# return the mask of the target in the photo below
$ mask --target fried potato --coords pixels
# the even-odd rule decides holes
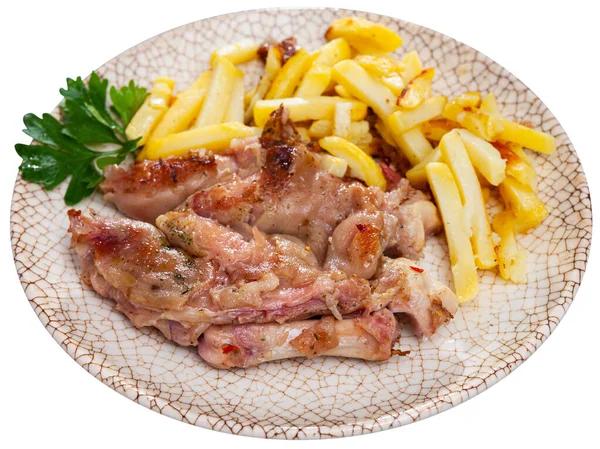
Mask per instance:
[[[431,162],[426,167],[427,177],[438,206],[444,225],[446,238],[448,245],[451,267],[455,290],[459,302],[465,302],[474,298],[478,291],[478,279],[475,261],[470,240],[463,223],[463,208],[459,191],[453,176],[447,165],[439,162]]]
[[[503,157],[496,147],[465,129],[457,130],[467,150],[470,159],[473,164],[485,179],[491,184],[495,186],[499,185],[506,178],[506,163]]]
[[[361,121],[354,121],[350,123],[350,130],[348,140],[352,142],[368,154],[371,154],[372,150],[370,144],[374,138],[370,132],[370,127],[369,122],[363,120]]]
[[[348,139],[351,129],[351,119],[352,103],[348,102],[340,102],[335,105],[335,110],[333,126],[333,135]]]
[[[434,150],[431,144],[424,135],[419,127],[416,127],[402,133],[397,133],[392,131],[392,134],[397,146],[407,158],[412,165],[416,165]]]
[[[546,207],[533,190],[531,186],[521,183],[511,176],[507,176],[505,180],[499,185],[499,193],[506,206],[510,209],[515,216],[517,229],[519,233],[524,232],[539,225],[549,214]]]
[[[497,150],[506,164],[506,175],[511,176],[521,183],[530,186],[534,192],[537,190],[537,176],[534,168],[532,165],[530,160],[520,145],[514,143],[497,141],[492,144]]]
[[[226,122],[237,122],[244,123],[244,79],[243,72],[239,71],[237,72],[231,92],[229,102],[223,121]]]
[[[394,137],[391,132],[387,127],[382,119],[378,117],[375,123],[375,128],[377,131],[385,141],[388,144],[394,147],[397,147],[397,143],[395,142]]]
[[[313,64],[311,67],[302,79],[296,91],[294,96],[305,98],[319,96],[328,88],[331,80],[331,67],[319,64]]]
[[[294,92],[300,81],[312,64],[312,55],[305,49],[299,49],[283,66],[276,76],[270,88],[265,96],[265,99],[272,99],[292,97]]]
[[[322,65],[332,67],[337,63],[343,60],[350,59],[351,57],[351,50],[347,41],[342,38],[335,38],[318,49],[318,55],[313,64]]]
[[[145,148],[148,159],[158,159],[173,156],[181,156],[193,149],[204,149],[216,152],[225,150],[230,147],[231,140],[238,138],[245,138],[260,135],[262,129],[246,126],[237,122],[208,125],[203,127],[195,128],[148,142]]]
[[[353,96],[362,101],[372,108],[379,117],[385,118],[396,110],[396,98],[389,89],[377,81],[363,68],[359,64],[352,60],[345,60],[338,63],[333,67],[332,74],[332,79],[341,85]]]
[[[401,107],[404,110],[409,110],[414,109],[423,103],[428,98],[431,96],[431,92],[432,82],[435,72],[433,68],[430,68],[425,70],[420,74],[411,80],[408,84],[402,91],[397,101],[397,105]]]
[[[418,126],[425,122],[435,118],[441,115],[447,100],[445,96],[438,96],[426,100],[421,105],[414,109],[406,111],[402,110],[392,113],[386,120],[386,124],[394,134],[400,134]]]
[[[402,39],[395,32],[384,26],[362,18],[354,17],[346,17],[333,22],[326,32],[325,36],[328,41],[337,38],[343,38],[354,48],[360,53],[367,54],[374,54],[390,52],[394,51],[402,45]]]
[[[240,75],[241,71],[234,66],[228,59],[222,58],[215,59],[211,78],[202,107],[193,127],[201,127],[214,124],[222,123],[229,103],[233,86]]]
[[[457,121],[465,128],[472,133],[488,141],[494,141],[501,137],[504,127],[502,121],[480,111],[470,111],[464,110],[457,115]]]
[[[450,120],[442,118],[443,119],[435,119],[425,122],[421,125],[421,129],[423,133],[427,139],[439,142],[443,137],[446,134],[456,128],[460,128],[459,124]]]
[[[500,122],[503,128],[498,135],[498,139],[516,143],[526,148],[543,153],[552,154],[556,149],[556,143],[555,138],[551,135],[507,120],[501,119]]]
[[[318,139],[331,135],[333,131],[333,122],[330,120],[315,120],[311,125],[308,130],[308,132],[310,137]]]
[[[427,180],[426,167],[429,163],[434,162],[441,162],[442,158],[441,151],[439,147],[437,147],[426,156],[420,162],[405,173],[405,176],[409,181],[412,186],[419,189],[423,189],[427,187]]]
[[[480,107],[482,100],[481,93],[469,91],[450,99],[444,108],[443,117],[453,121],[458,122],[458,115],[465,111],[472,111],[476,110]]]
[[[132,139],[141,138],[138,145],[144,145],[154,128],[164,116],[169,108],[175,83],[172,79],[160,77],[155,80],[149,93],[144,102],[132,118],[125,131],[127,138]]]
[[[404,66],[404,69],[402,75],[405,85],[407,85],[416,77],[423,72],[423,67],[420,59],[416,51],[411,51],[401,61]]]
[[[336,93],[341,97],[348,98],[352,98],[352,96],[343,86],[339,84],[335,84],[334,89],[335,93]]]
[[[380,82],[389,89],[395,96],[399,96],[402,92],[405,87],[405,84],[403,80],[401,75],[397,74],[393,74],[388,76],[384,76],[380,78]]]
[[[296,97],[270,100],[261,100],[257,102],[254,108],[254,119],[257,126],[262,127],[267,121],[271,112],[278,109],[281,104],[290,111],[290,119],[294,122],[309,120],[333,120],[335,113],[335,107],[338,102],[348,102],[352,104],[351,115],[353,121],[361,120],[365,118],[368,109],[366,105],[360,101],[336,97],[331,97],[323,96],[321,97],[314,97],[305,99]]]
[[[315,156],[319,162],[322,168],[326,170],[333,175],[339,177],[344,177],[348,168],[348,164],[346,160],[342,158],[332,156],[324,152],[320,153],[315,153]]]
[[[282,65],[282,50],[277,46],[271,46],[268,51],[265,66],[265,70],[260,80],[255,92],[246,109],[244,118],[245,123],[249,123],[252,120],[256,103],[265,97],[278,73],[280,72]]]
[[[492,225],[494,230],[500,239],[498,246],[499,270],[501,277],[515,283],[525,283],[527,279],[527,254],[525,250],[518,245],[515,233],[515,225],[516,219],[510,211],[504,211],[499,213],[493,218]]]
[[[480,106],[481,111],[495,118],[500,119],[501,117],[497,104],[496,97],[493,93],[488,93],[483,99]]]
[[[369,55],[359,54],[354,59],[354,61],[367,71],[371,75],[376,78],[393,75],[401,74],[404,68],[402,64],[392,58],[378,55]]]
[[[310,142],[311,140],[311,138],[307,128],[306,127],[296,126],[296,130],[300,135],[302,139],[302,140]]]
[[[368,185],[379,187],[385,191],[387,186],[387,183],[378,164],[368,155],[355,145],[349,141],[340,137],[334,136],[329,136],[319,140],[320,147],[332,155],[341,158],[345,159],[349,166],[357,175],[361,179]]]
[[[248,108],[251,102],[257,91],[257,87],[254,87],[244,93],[244,106],[245,110]]]
[[[211,71],[206,71],[196,79],[194,83],[188,88],[180,92],[175,96],[175,100],[162,119],[152,132],[148,138],[149,141],[164,137],[168,135],[178,133],[188,129],[198,114],[204,100],[211,77]]]
[[[250,39],[246,39],[239,42],[228,45],[214,51],[211,56],[211,62],[210,60],[211,67],[213,67],[217,59],[221,57],[229,60],[234,65],[250,61],[257,58],[259,45]]]
[[[440,143],[440,148],[443,159],[451,170],[453,174],[462,199],[465,224],[468,228],[476,264],[479,268],[490,269],[497,265],[497,259],[492,238],[492,233],[479,182],[474,168],[461,138],[457,131],[452,131],[444,136]]]

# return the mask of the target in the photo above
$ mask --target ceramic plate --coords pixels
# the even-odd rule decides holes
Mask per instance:
[[[557,138],[560,147],[551,157],[531,153],[539,176],[539,196],[549,207],[550,217],[531,233],[520,238],[529,255],[527,285],[508,284],[488,271],[480,277],[481,290],[476,300],[462,306],[453,321],[428,341],[420,341],[405,327],[399,347],[411,353],[379,364],[339,358],[296,359],[264,364],[256,368],[221,371],[206,366],[192,348],[178,347],[151,328],[138,330],[106,300],[82,284],[68,235],[67,208],[63,201],[64,185],[49,193],[37,185],[17,179],[12,206],[12,241],[17,270],[32,307],[55,340],[84,368],[111,388],[154,411],[201,427],[237,434],[275,438],[321,438],[356,435],[404,425],[443,411],[483,391],[511,372],[540,346],[562,318],[573,299],[584,273],[591,237],[591,207],[587,183],[579,159],[561,125],[535,94],[507,70],[473,49],[437,32],[396,19],[355,11],[327,9],[278,9],[235,13],[191,23],[147,40],[111,60],[97,71],[118,86],[132,79],[148,86],[156,76],[172,76],[180,86],[187,86],[207,67],[212,50],[245,37],[255,39],[297,37],[298,42],[312,50],[323,43],[326,26],[337,17],[355,15],[377,21],[398,32],[405,39],[399,54],[416,49],[426,67],[436,67],[434,91],[450,97],[468,90],[496,93],[504,117],[527,120]],[[443,236],[428,241],[423,265],[450,284],[448,255]],[[95,208],[101,215],[113,215],[117,212],[97,195],[77,205],[82,209]],[[246,66],[248,86],[256,82],[260,67],[258,63]]]

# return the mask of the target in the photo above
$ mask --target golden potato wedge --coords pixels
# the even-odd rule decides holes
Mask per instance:
[[[401,110],[393,113],[386,120],[387,127],[389,127],[393,134],[400,134],[418,126],[425,122],[433,119],[441,115],[447,100],[445,96],[438,96],[425,100],[422,104],[416,108],[408,111]]]
[[[492,238],[492,232],[478,179],[466,149],[458,132],[454,130],[444,136],[440,142],[440,148],[442,156],[445,162],[452,171],[462,199],[465,224],[468,228],[476,264],[480,269],[490,269],[497,265],[497,259]]]
[[[275,99],[292,97],[294,92],[300,81],[312,64],[312,55],[305,49],[299,49],[283,66],[276,76],[270,88],[265,96],[265,99]]]
[[[500,184],[498,189],[501,197],[505,204],[516,217],[516,225],[518,228],[518,232],[524,232],[539,225],[549,214],[546,207],[533,190],[531,186],[521,183],[511,176],[507,176],[505,180]]]
[[[466,148],[470,158],[473,164],[485,179],[491,184],[495,186],[499,185],[506,178],[506,163],[500,151],[493,145],[470,132],[464,129],[458,129],[457,131],[461,138]]]
[[[497,214],[492,221],[493,230],[498,234],[500,241],[498,245],[499,271],[502,278],[517,283],[525,283],[527,280],[527,254],[525,250],[518,245],[515,232],[516,219],[510,211],[504,211]]]
[[[526,148],[546,154],[552,154],[556,149],[556,142],[554,137],[549,134],[506,120],[502,119],[500,121],[502,128],[498,136],[498,139],[516,143]]]
[[[478,110],[476,112],[464,110],[457,115],[457,120],[465,129],[487,141],[494,141],[501,137],[504,128],[502,122],[502,120],[496,119]]]
[[[368,185],[379,187],[385,191],[387,186],[387,183],[383,175],[380,167],[372,158],[351,142],[345,139],[335,136],[329,136],[319,140],[319,146],[332,155],[346,160],[349,166],[357,175],[361,179]]]
[[[411,110],[416,108],[424,102],[428,98],[431,96],[431,90],[432,82],[435,72],[433,68],[428,68],[412,79],[402,91],[397,101],[397,105],[404,110]]]
[[[262,130],[259,128],[249,127],[237,122],[231,123],[222,123],[195,128],[148,142],[145,148],[148,159],[157,159],[175,156],[181,156],[193,149],[204,149],[216,152],[225,150],[230,147],[231,140],[238,138],[245,138],[260,135]]]
[[[290,119],[294,122],[309,120],[333,120],[335,113],[335,107],[338,102],[348,102],[352,104],[351,116],[353,121],[362,120],[365,118],[368,110],[367,105],[359,101],[339,97],[335,97],[321,96],[323,97],[301,98],[296,97],[270,100],[261,100],[256,103],[254,109],[254,119],[257,126],[262,127],[267,121],[271,112],[278,109],[281,104],[290,111]]]
[[[400,96],[405,86],[402,76],[398,74],[393,74],[388,76],[383,76],[380,78],[380,82],[389,89],[396,96]]]
[[[326,32],[325,36],[328,41],[337,38],[343,38],[354,48],[360,53],[367,54],[374,54],[390,52],[394,51],[402,45],[402,39],[395,32],[380,24],[362,18],[354,17],[346,17],[333,22]]]
[[[137,145],[143,146],[151,133],[166,113],[169,108],[175,83],[172,79],[161,77],[155,80],[144,102],[132,118],[125,131],[127,138],[132,139],[141,138]]]
[[[396,98],[389,89],[382,84],[378,82],[363,68],[359,64],[352,60],[345,60],[338,63],[333,67],[332,74],[332,79],[341,85],[353,96],[362,101],[372,108],[376,114],[383,118],[386,117],[396,110]]]
[[[411,51],[401,61],[404,67],[402,75],[403,79],[405,85],[407,85],[416,77],[423,72],[423,67],[420,59],[416,51]]]
[[[442,139],[444,135],[453,130],[461,126],[457,123],[447,119],[442,118],[440,119],[435,119],[425,122],[421,125],[421,129],[427,139],[432,140],[438,142]]]
[[[463,222],[463,207],[459,191],[454,178],[449,168],[445,163],[433,162],[426,166],[427,177],[440,212],[444,225],[446,238],[448,245],[455,292],[460,303],[471,300],[476,296],[479,289],[477,271],[471,243]]]
[[[233,86],[240,75],[241,71],[234,66],[228,59],[223,58],[219,58],[215,60],[210,82],[199,114],[193,126],[194,127],[201,127],[213,124],[222,123],[229,103]]]
[[[211,56],[211,62],[210,60],[211,67],[213,67],[217,59],[221,57],[229,60],[234,65],[250,61],[257,58],[259,45],[255,42],[249,39],[246,39],[239,42],[231,44],[215,50]]]
[[[443,117],[453,121],[458,122],[458,114],[459,114],[465,111],[475,111],[480,107],[482,100],[481,93],[469,91],[450,99],[444,108]]]
[[[322,65],[332,67],[337,63],[343,60],[350,59],[351,57],[351,50],[347,41],[342,38],[336,38],[319,48],[317,57],[314,62],[314,64]]]
[[[428,182],[426,172],[426,167],[429,163],[434,162],[442,162],[441,148],[437,147],[426,156],[417,164],[405,173],[405,176],[409,181],[412,186],[418,189],[422,189],[426,188]]]
[[[331,67],[319,64],[313,64],[303,78],[294,95],[295,96],[305,98],[319,96],[328,88],[331,80]]]
[[[514,143],[497,141],[493,143],[494,147],[499,151],[499,153],[506,164],[506,174],[513,177],[521,183],[530,186],[534,192],[537,190],[537,176],[534,168],[521,146]]]
[[[376,78],[393,75],[401,74],[403,70],[403,66],[397,61],[390,57],[375,55],[368,55],[360,54],[354,57],[354,61],[367,71],[370,75]]]

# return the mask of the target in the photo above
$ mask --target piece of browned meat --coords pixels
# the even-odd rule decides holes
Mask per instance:
[[[133,164],[127,169],[114,165],[106,167],[104,171],[105,178],[100,187],[105,194],[104,199],[115,204],[120,211],[131,218],[153,223],[156,217],[177,207],[192,193],[215,184],[244,178],[258,171],[263,163],[264,152],[257,140],[254,138],[236,142],[229,151],[216,155],[193,151],[181,157],[173,157],[158,161],[147,160]]]
[[[368,187],[356,180],[338,178],[322,169],[312,152],[300,138],[289,121],[285,110],[281,108],[274,112],[265,126],[261,141],[265,154],[265,163],[260,171],[244,179],[236,179],[200,190],[189,197],[179,210],[191,209],[200,215],[233,227],[244,233],[247,226],[255,227],[264,232],[291,235],[305,241],[320,262],[327,260],[328,266],[367,278],[374,274],[381,253],[415,258],[420,256],[427,235],[440,229],[440,222],[435,207],[424,194],[411,188],[406,179],[400,179],[391,191],[386,192],[374,187]],[[367,229],[367,235],[359,229]]]
[[[386,304],[387,308],[395,313],[402,313],[409,316],[417,335],[429,337],[442,325],[452,319],[458,308],[458,300],[454,293],[446,286],[440,282],[431,278],[427,272],[407,259],[401,258],[395,259],[383,258],[375,276],[371,283],[373,290],[373,298],[381,304]]]
[[[338,315],[373,310],[369,281],[337,271],[322,269],[305,249],[304,244],[282,236],[270,236],[263,251],[256,249],[261,243],[257,240],[249,244],[257,250],[257,259],[247,262],[248,270],[235,270],[235,260],[226,260],[222,248],[232,248],[241,241],[215,241],[212,247],[207,245],[204,257],[195,257],[181,249],[172,247],[162,233],[151,224],[120,218],[85,217],[78,211],[70,210],[69,215],[71,224],[72,244],[77,250],[82,268],[82,280],[101,294],[117,301],[118,308],[124,312],[136,326],[156,326],[169,338],[192,343],[208,324],[283,322],[330,314]],[[223,229],[218,227],[205,230],[204,238],[223,238]],[[174,241],[185,240],[183,227],[181,233],[168,232],[167,237]],[[255,261],[260,268],[250,269]]]
[[[232,326],[211,326],[201,337],[198,349],[200,356],[212,366],[217,368],[250,367],[264,362],[297,357],[340,356],[374,361],[387,360],[393,354],[392,347],[399,334],[399,327],[394,315],[388,310],[384,309],[370,315],[340,320],[329,317],[318,320],[309,320],[280,324],[252,324]]]

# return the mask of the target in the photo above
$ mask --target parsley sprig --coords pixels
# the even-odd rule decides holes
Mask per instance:
[[[71,178],[64,198],[66,205],[73,205],[92,194],[98,184],[103,180],[102,169],[108,165],[121,163],[128,154],[136,150],[139,139],[129,140],[125,133],[125,129],[136,112],[143,103],[147,94],[146,89],[138,86],[133,81],[117,90],[113,85],[110,90],[111,108],[107,107],[108,80],[101,78],[93,71],[87,84],[79,77],[75,80],[67,78],[67,88],[59,90],[64,99],[61,105],[61,121],[49,114],[43,114],[41,118],[31,113],[24,116],[25,133],[36,141],[33,145],[16,144],[15,149],[23,160],[19,168],[24,180],[39,183],[49,190],[54,188],[70,176]]]

